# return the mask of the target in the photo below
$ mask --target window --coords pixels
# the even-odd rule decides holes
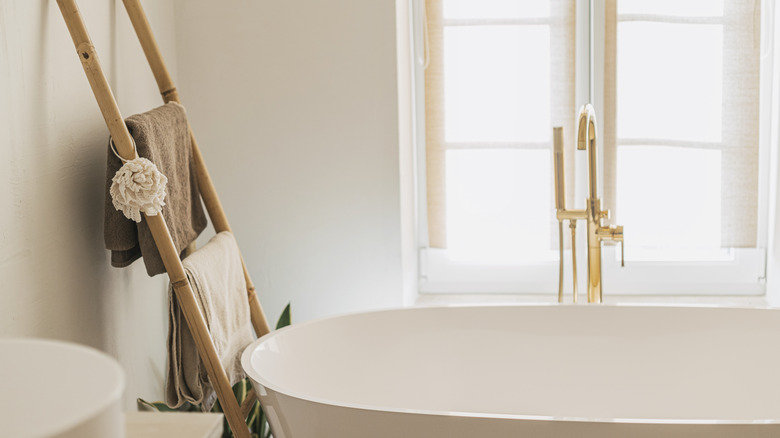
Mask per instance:
[[[426,130],[429,233],[431,248],[447,248],[449,256],[457,260],[481,262],[504,262],[533,259],[538,253],[551,251],[554,219],[551,201],[552,180],[550,154],[550,130],[553,122],[573,126],[573,118],[568,110],[574,106],[574,5],[561,2],[511,2],[496,0],[477,2],[466,0],[429,0],[428,7],[430,62],[426,70]]]
[[[575,115],[579,106],[592,101],[598,112],[603,204],[613,212],[611,223],[624,224],[627,268],[618,269],[619,253],[608,246],[602,255],[605,288],[613,293],[762,294],[765,267],[767,147],[760,145],[761,120],[769,120],[771,86],[771,62],[762,61],[762,2],[741,0],[693,1],[592,0],[591,4],[570,0],[526,1],[512,0],[426,0],[419,5],[428,31],[421,35],[427,59],[418,78],[424,77],[424,118],[424,157],[421,226],[421,292],[557,292],[558,237],[553,198],[552,126],[564,126],[568,207],[583,209],[587,182],[584,153],[574,151]],[[577,244],[579,277],[585,281],[584,226],[581,222]]]

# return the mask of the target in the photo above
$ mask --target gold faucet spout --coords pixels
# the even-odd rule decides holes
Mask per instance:
[[[577,150],[586,150],[589,141],[595,142],[596,137],[595,126],[596,116],[594,108],[591,104],[587,104],[580,108],[578,119],[577,142]]]
[[[595,201],[599,200],[598,167],[598,162],[597,155],[598,151],[597,144],[597,127],[595,110],[591,104],[586,104],[580,109],[578,117],[577,144],[578,150],[586,150],[587,154],[589,195],[590,200]],[[601,212],[594,208],[591,212],[595,221]]]

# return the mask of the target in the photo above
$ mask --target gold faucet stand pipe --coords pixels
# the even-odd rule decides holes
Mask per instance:
[[[597,134],[596,115],[595,110],[591,104],[586,104],[579,111],[577,127],[577,149],[587,151],[589,196],[586,202],[588,275],[587,288],[588,303],[602,303],[601,239],[598,235],[598,231],[601,226],[601,219],[608,213],[601,210],[601,204],[598,194],[598,174],[597,143],[596,138]]]
[[[573,283],[573,303],[577,304],[578,300],[578,279],[577,274],[576,251],[576,220],[570,220],[571,237],[572,261]]]
[[[564,162],[564,152],[563,127],[553,127],[553,146],[554,178],[555,198],[557,214],[558,215],[565,211],[565,185]],[[559,275],[558,302],[563,304],[564,254],[563,229],[563,218],[558,217],[559,225]]]
[[[559,227],[559,274],[558,297],[558,303],[563,303],[563,286],[564,272],[563,255],[564,251],[563,234],[563,221],[559,219],[558,223]]]
[[[602,284],[601,280],[602,276],[601,263],[601,241],[597,234],[600,227],[600,220],[593,220],[594,214],[588,214],[587,225],[587,239],[588,245],[587,249],[588,265],[588,286],[587,291],[588,303],[602,303]]]

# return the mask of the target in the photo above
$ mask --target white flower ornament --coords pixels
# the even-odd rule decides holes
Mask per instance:
[[[141,213],[152,216],[162,213],[162,208],[165,204],[164,200],[166,195],[167,177],[160,172],[154,163],[147,159],[138,157],[132,160],[124,160],[117,154],[111,139],[111,146],[115,153],[124,163],[113,178],[110,190],[113,206],[120,211],[129,219],[140,222],[142,217]]]

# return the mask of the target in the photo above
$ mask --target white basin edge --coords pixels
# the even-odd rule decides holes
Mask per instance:
[[[115,377],[116,384],[90,407],[84,410],[77,415],[57,423],[57,430],[45,430],[37,431],[45,434],[54,433],[60,433],[77,427],[99,414],[121,398],[126,386],[126,377],[124,371],[115,358],[94,348],[72,342],[52,339],[30,338],[0,338],[0,346],[13,344],[22,345],[26,344],[49,345],[59,349],[65,347],[96,358],[104,363]]]

